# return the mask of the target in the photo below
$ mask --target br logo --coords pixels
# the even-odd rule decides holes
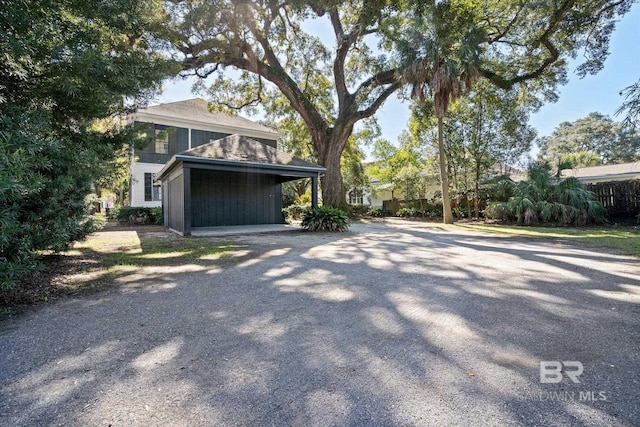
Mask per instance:
[[[561,383],[564,374],[575,383],[580,383],[578,377],[582,374],[584,369],[582,363],[578,361],[540,361],[540,383]]]

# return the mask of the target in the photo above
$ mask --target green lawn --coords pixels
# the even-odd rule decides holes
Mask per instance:
[[[640,257],[640,227],[635,226],[621,227],[608,226],[577,228],[569,227],[534,227],[499,225],[458,223],[454,226],[468,230],[535,238],[559,238],[588,247],[603,249],[608,251]]]

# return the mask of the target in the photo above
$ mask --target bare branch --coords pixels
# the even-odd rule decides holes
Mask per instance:
[[[373,116],[382,105],[388,98],[392,94],[396,91],[401,87],[401,81],[396,81],[386,88],[383,92],[367,109],[363,110],[357,112],[357,118],[358,120],[366,118]]]

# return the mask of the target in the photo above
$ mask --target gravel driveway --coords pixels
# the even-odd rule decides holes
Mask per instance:
[[[543,425],[640,425],[640,264],[637,259],[571,247],[558,241],[513,238],[444,229],[410,222],[355,224],[351,232],[340,234],[289,233],[240,236],[230,239],[241,247],[236,261],[221,269],[192,265],[162,269],[145,268],[122,277],[114,289],[80,299],[68,299],[28,312],[0,330],[0,424],[4,426],[210,426],[214,425],[305,426],[356,425],[396,426]],[[561,383],[540,383],[540,361],[580,361],[584,369],[576,384],[570,377],[578,365],[566,364]],[[555,381],[561,373],[545,377]]]

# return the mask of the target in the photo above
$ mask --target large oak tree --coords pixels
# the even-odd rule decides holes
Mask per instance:
[[[230,67],[241,71],[233,84],[221,77],[215,89],[226,98],[225,102],[234,108],[260,103],[268,81],[279,89],[302,118],[311,135],[316,158],[328,170],[322,181],[323,203],[336,206],[344,204],[343,184],[340,169],[340,159],[348,139],[359,121],[373,116],[389,97],[411,82],[413,95],[422,94],[434,98],[437,116],[444,116],[448,103],[477,78],[486,78],[503,88],[534,79],[533,87],[553,98],[554,85],[565,81],[566,59],[584,49],[587,60],[580,72],[591,72],[600,68],[606,55],[608,42],[616,17],[629,9],[633,0],[488,0],[484,1],[452,0],[413,3],[400,0],[347,1],[325,0],[175,0],[167,3],[174,22],[169,29],[169,36],[186,71],[205,77]],[[306,31],[308,23],[326,20],[332,30],[332,43],[326,43]]]

